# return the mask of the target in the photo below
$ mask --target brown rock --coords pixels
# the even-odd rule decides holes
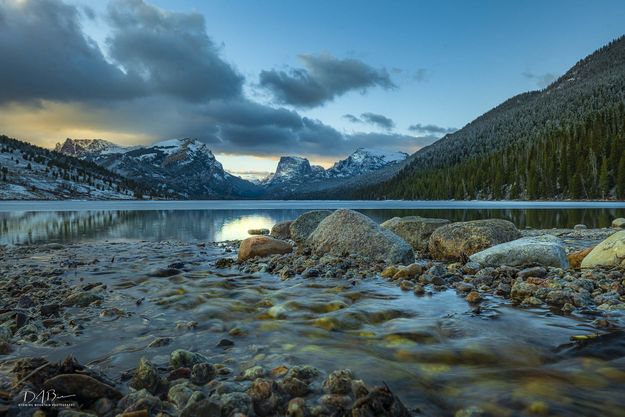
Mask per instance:
[[[266,236],[253,236],[246,239],[241,242],[238,254],[239,261],[243,261],[258,256],[266,256],[276,254],[284,254],[292,252],[292,246],[286,242]]]
[[[276,224],[272,227],[271,231],[270,236],[277,239],[285,240],[291,238],[290,226],[293,221],[285,221]]]
[[[44,382],[44,389],[54,389],[57,394],[64,395],[76,395],[80,398],[94,400],[104,397],[118,399],[122,397],[121,393],[113,387],[87,375],[81,374],[60,374]]]
[[[595,247],[590,247],[579,251],[572,252],[567,255],[567,258],[569,262],[571,268],[578,268],[580,267],[583,260],[594,248]]]

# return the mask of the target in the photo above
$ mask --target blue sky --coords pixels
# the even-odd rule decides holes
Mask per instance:
[[[112,9],[133,6],[132,14],[158,9],[167,16],[200,16],[204,18],[205,34],[215,45],[219,58],[241,77],[242,96],[246,103],[293,112],[300,117],[321,122],[307,134],[319,135],[331,128],[344,138],[335,152],[329,152],[333,142],[329,139],[316,148],[299,133],[294,146],[263,146],[264,136],[260,133],[256,144],[253,136],[246,142],[221,138],[211,143],[211,134],[206,134],[206,143],[213,144],[225,166],[234,171],[272,169],[281,153],[302,155],[326,164],[349,152],[351,146],[376,144],[413,151],[427,142],[423,135],[441,137],[443,129],[458,128],[515,94],[544,87],[552,78],[561,75],[578,60],[625,32],[625,2],[605,0],[590,3],[585,1],[319,1],[154,0],[144,3],[138,0],[100,1],[67,0],[66,4],[82,11],[77,16],[85,37],[94,41],[109,62],[125,69],[128,63],[110,50],[119,41],[110,39],[129,27],[114,26],[110,15]],[[122,117],[135,111],[134,106],[167,111],[168,105],[175,106],[180,114],[194,114],[201,104],[177,97],[166,103],[161,90],[149,98],[116,99],[103,107],[101,99],[89,114],[79,118],[82,100],[94,106],[93,101],[82,97],[63,97],[41,94],[48,112],[29,111],[18,98],[3,104],[11,107],[0,120],[13,135],[47,145],[73,135],[99,135],[124,143],[145,143],[177,135],[192,135],[201,136],[223,121],[212,114],[206,124],[180,117],[167,122],[167,129],[150,129],[150,117],[143,114],[134,118],[135,125]],[[287,101],[280,101],[276,92],[260,81],[260,74],[265,71],[290,77],[298,70],[307,69],[301,54],[317,57],[325,56],[338,61],[352,60],[389,77],[382,82],[346,89],[314,105],[302,107]],[[31,129],[35,113],[42,120],[67,120],[48,129]],[[366,113],[385,116],[393,122],[393,128],[364,121]],[[440,132],[415,132],[407,128],[415,124],[439,126]],[[348,121],[346,114],[355,115],[361,122]],[[377,133],[376,137],[363,138],[365,133]],[[179,20],[169,19],[172,29]],[[19,11],[25,14],[30,4]]]

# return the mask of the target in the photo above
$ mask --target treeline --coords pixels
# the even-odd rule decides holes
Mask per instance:
[[[605,110],[592,113],[581,122],[570,126],[546,129],[533,141],[515,141],[504,148],[469,158],[465,161],[440,168],[420,170],[414,167],[409,167],[387,182],[356,191],[352,197],[372,199],[601,199],[625,199],[625,106],[622,102]]]

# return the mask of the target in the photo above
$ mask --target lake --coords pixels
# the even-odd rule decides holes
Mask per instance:
[[[0,205],[0,244],[56,242],[64,243],[106,240],[142,240],[219,241],[245,238],[250,228],[269,228],[277,222],[293,219],[303,212],[313,209],[351,208],[359,211],[380,222],[396,216],[414,215],[445,218],[455,221],[461,221],[491,218],[501,218],[510,220],[520,228],[569,228],[581,222],[591,228],[609,227],[614,218],[625,217],[625,202],[501,202],[479,201],[2,201]]]

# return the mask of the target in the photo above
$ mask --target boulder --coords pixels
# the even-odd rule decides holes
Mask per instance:
[[[557,237],[550,235],[543,235],[523,238],[496,245],[474,254],[469,258],[472,262],[476,262],[483,266],[522,266],[534,264],[562,268],[568,268],[569,264],[567,258],[565,248],[563,242]]]
[[[270,233],[269,229],[263,228],[259,228],[261,229],[249,229],[248,232],[249,235],[269,235]]]
[[[315,210],[304,213],[294,220],[289,227],[291,239],[295,241],[298,246],[305,244],[309,236],[317,227],[321,221],[333,213],[329,210]]]
[[[270,234],[271,237],[282,240],[291,239],[290,226],[293,222],[291,221],[285,221],[275,224],[272,228]]]
[[[290,253],[292,250],[292,246],[287,242],[266,236],[252,236],[242,241],[239,248],[238,257],[239,261],[243,261],[258,256],[266,256],[276,254],[281,254]]]
[[[625,259],[625,231],[619,231],[606,239],[600,243],[582,260],[581,265],[582,268],[591,268],[599,266],[607,266],[605,267],[622,266]]]
[[[589,247],[582,250],[572,252],[567,255],[567,258],[569,262],[570,267],[573,268],[578,268],[580,267],[583,260],[594,248],[595,247]]]
[[[123,396],[116,388],[102,382],[90,376],[82,374],[60,374],[45,381],[44,385],[44,389],[49,390],[55,390],[58,395],[75,395],[82,399],[95,400],[104,397],[119,399]]]
[[[340,256],[347,254],[353,254],[363,256],[375,260],[379,260],[394,264],[409,264],[414,262],[414,253],[411,246],[397,235],[387,229],[382,228],[375,222],[368,217],[355,211],[344,209],[340,209],[323,219],[309,237],[308,243],[314,252],[320,255],[328,253]]]
[[[428,248],[432,257],[439,260],[463,260],[467,257],[492,246],[520,238],[521,236],[519,232],[511,222],[500,219],[486,219],[473,221],[452,223],[440,227],[433,232],[429,240]]]
[[[395,217],[382,223],[381,227],[388,229],[399,236],[411,245],[415,251],[423,251],[427,250],[429,239],[434,230],[451,222],[445,219],[427,218],[416,216],[408,216],[406,217]]]
[[[611,225],[613,229],[614,228],[623,229],[625,228],[625,218],[618,218],[613,220]]]

